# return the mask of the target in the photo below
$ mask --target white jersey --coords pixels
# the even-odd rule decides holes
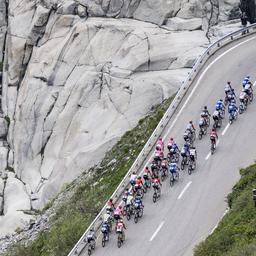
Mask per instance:
[[[246,96],[246,93],[245,92],[241,92],[240,95],[239,99],[240,98],[242,100],[244,100]]]
[[[133,200],[133,196],[129,195],[128,195],[126,203],[126,205],[131,205]]]
[[[219,113],[216,109],[213,114],[213,116],[219,116]]]
[[[196,156],[196,149],[191,148],[189,152],[190,152],[190,155],[195,156]]]
[[[226,84],[225,87],[224,91],[225,89],[225,92],[231,91],[231,86],[228,84]]]
[[[244,88],[245,90],[249,90],[251,86],[252,85],[247,83]]]
[[[132,174],[130,178],[130,181],[135,181],[137,177],[137,175],[136,174]]]
[[[106,213],[105,213],[103,217],[103,222],[108,222],[111,216],[110,214]]]

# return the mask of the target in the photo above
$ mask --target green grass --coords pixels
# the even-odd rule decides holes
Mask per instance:
[[[93,177],[86,179],[81,176],[81,181],[75,181],[69,184],[65,184],[65,190],[73,189],[75,191],[70,199],[61,206],[58,210],[55,217],[51,220],[52,224],[50,229],[40,233],[36,240],[32,242],[21,242],[12,247],[6,254],[6,256],[66,256],[101,209],[114,191],[131,166],[160,120],[173,99],[173,97],[152,108],[151,112],[144,118],[140,120],[136,128],[126,132],[113,148],[106,155],[99,166],[90,169],[89,173],[93,173]],[[46,209],[52,205],[51,201]],[[88,174],[87,170],[84,175]]]
[[[228,196],[228,203],[231,209],[227,215],[223,219],[215,231],[204,241],[199,244],[195,249],[194,256],[256,256],[256,208],[252,199],[252,189],[256,187],[256,163],[240,171],[241,175],[241,179],[234,187],[232,192]]]

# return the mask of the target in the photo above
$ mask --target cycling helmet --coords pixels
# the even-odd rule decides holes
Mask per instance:
[[[226,81],[228,82],[226,83],[230,85],[232,83],[230,81]]]
[[[212,128],[212,132],[215,132],[215,130],[216,129]]]
[[[113,201],[112,197],[111,199],[110,197],[109,202],[111,202],[112,204]]]
[[[194,122],[190,121],[188,122],[191,124]]]
[[[138,179],[141,179],[141,176],[138,176]]]
[[[89,231],[92,232],[94,232],[94,227],[91,227]]]
[[[123,219],[119,219],[119,222],[123,223]]]
[[[204,106],[204,109],[207,110],[207,106]]]
[[[218,100],[222,102],[223,100],[222,99]]]
[[[122,206],[120,205],[117,207],[120,209],[122,209]]]

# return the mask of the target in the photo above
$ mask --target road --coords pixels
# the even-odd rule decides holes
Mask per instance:
[[[244,114],[240,115],[234,123],[229,127],[227,113],[221,129],[218,131],[219,143],[214,156],[209,155],[210,146],[209,137],[204,137],[201,141],[197,140],[195,144],[198,152],[197,170],[189,176],[186,171],[180,171],[180,180],[171,188],[167,181],[163,183],[161,199],[153,205],[152,198],[152,190],[146,194],[144,201],[145,209],[143,218],[136,224],[131,220],[127,223],[126,240],[119,250],[116,245],[116,237],[112,234],[109,242],[105,248],[101,248],[100,240],[97,241],[97,247],[93,255],[110,256],[157,256],[191,256],[195,245],[210,234],[222,217],[227,207],[225,198],[239,178],[239,169],[248,165],[253,162],[256,156],[256,149],[254,142],[256,131],[256,101],[254,101]],[[165,132],[165,138],[174,137],[180,147],[183,143],[183,132],[190,119],[197,123],[203,106],[207,104],[212,113],[217,100],[224,97],[224,86],[227,80],[231,80],[235,88],[240,90],[241,82],[246,75],[250,74],[254,82],[256,71],[255,65],[256,55],[256,36],[254,35],[231,44],[222,49],[212,57],[194,82]]]

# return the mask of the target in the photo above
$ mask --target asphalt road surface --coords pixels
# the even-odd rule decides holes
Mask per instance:
[[[215,155],[210,156],[210,145],[209,134],[200,141],[197,139],[195,143],[198,153],[197,169],[191,175],[187,175],[187,170],[180,172],[180,180],[171,188],[167,179],[163,184],[161,198],[154,204],[152,200],[153,192],[152,188],[145,196],[143,202],[145,206],[144,216],[135,224],[133,220],[127,221],[126,240],[120,249],[117,248],[117,236],[112,233],[110,239],[105,248],[101,248],[101,236],[97,242],[97,246],[92,255],[116,256],[191,256],[195,245],[210,234],[224,214],[227,207],[226,196],[239,178],[239,169],[252,163],[256,157],[255,137],[256,133],[256,99],[248,108],[232,125],[228,125],[228,117],[226,113],[222,128],[218,130],[219,140]],[[183,143],[183,133],[187,124],[192,119],[197,125],[203,105],[207,105],[212,114],[216,101],[224,96],[224,88],[226,81],[230,80],[238,93],[241,88],[241,82],[246,75],[250,75],[253,82],[256,77],[256,35],[243,39],[235,42],[222,49],[212,57],[194,82],[172,120],[164,133],[165,142],[171,137],[175,138],[180,148]],[[87,255],[86,249],[83,255]]]

